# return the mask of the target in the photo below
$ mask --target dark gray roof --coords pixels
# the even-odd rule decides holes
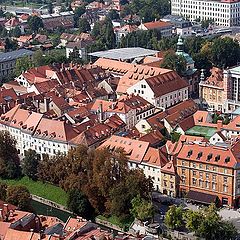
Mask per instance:
[[[46,229],[45,228],[44,234],[49,235],[59,234],[61,237],[63,234],[63,227],[64,227],[62,223],[56,223],[56,224]]]
[[[31,213],[29,214],[28,214],[24,216],[20,219],[15,222],[11,223],[10,228],[14,229],[19,226],[24,227],[32,221],[36,216],[35,214]]]
[[[30,56],[33,55],[33,51],[28,50],[24,49],[18,49],[20,50],[16,50],[11,52],[1,53],[0,56],[0,63],[7,61],[14,60],[15,60],[22,57],[26,56]]]

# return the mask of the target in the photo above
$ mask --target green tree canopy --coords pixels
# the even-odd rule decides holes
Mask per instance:
[[[41,159],[40,155],[35,152],[37,151],[30,149],[25,152],[25,156],[22,163],[22,170],[23,174],[34,180],[37,180],[37,171],[39,163]]]
[[[16,140],[10,135],[8,131],[0,131],[0,177],[3,178],[16,178],[20,176],[21,172],[20,165],[20,161],[16,147]]]
[[[132,206],[131,213],[132,211],[133,216],[141,221],[145,221],[150,219],[152,218],[154,214],[154,210],[153,206],[151,202],[146,200],[142,198],[138,195],[137,197],[133,198],[131,202]]]
[[[111,9],[108,14],[108,16],[111,20],[115,20],[120,19],[120,17],[118,11],[114,9]]]
[[[28,210],[30,205],[31,198],[30,194],[28,190],[25,186],[17,185],[15,186],[8,186],[7,191],[6,201],[12,204],[17,206],[20,210]]]
[[[86,196],[83,195],[80,191],[76,189],[72,189],[69,193],[69,195],[67,205],[70,211],[74,212],[74,213],[87,219],[91,219],[93,217],[94,211],[93,207],[91,205]]]
[[[184,57],[183,56],[179,56],[172,51],[168,51],[165,55],[161,65],[161,67],[171,69],[175,71],[180,75],[183,76],[186,70],[186,61]]]
[[[80,18],[78,26],[79,26],[79,31],[82,33],[86,33],[90,31],[91,29],[90,25],[87,19],[85,18]]]
[[[167,227],[173,230],[179,229],[180,228],[184,226],[183,211],[182,206],[178,207],[174,205],[172,205],[167,212],[164,220]]]
[[[235,227],[230,223],[226,221],[223,221],[221,217],[219,215],[218,210],[214,204],[212,204],[208,207],[205,207],[205,208],[198,211],[194,211],[188,210],[187,211],[184,215],[184,219],[186,223],[186,228],[191,231],[194,231],[196,235],[202,238],[212,240],[217,240],[215,239],[224,240],[229,240],[233,239],[237,236],[237,232]]]
[[[27,21],[30,29],[32,30],[30,31],[37,32],[42,28],[44,27],[43,22],[41,18],[35,15],[34,16],[30,16]]]
[[[5,201],[6,200],[7,192],[7,184],[5,184],[5,183],[0,181],[0,200]]]
[[[25,57],[18,58],[16,62],[15,69],[15,74],[18,76],[22,73],[29,69],[33,66],[32,62],[28,56],[23,56]]]
[[[235,66],[240,60],[240,47],[238,42],[228,37],[224,37],[226,38],[220,38],[214,39],[213,43],[211,46],[210,50],[210,54],[211,62],[216,66],[223,68]]]

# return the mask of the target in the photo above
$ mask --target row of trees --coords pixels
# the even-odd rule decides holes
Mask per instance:
[[[185,51],[190,54],[194,61],[197,69],[205,69],[208,71],[212,66],[216,66],[221,68],[225,68],[233,66],[240,62],[240,47],[238,42],[228,37],[222,38],[217,37],[212,39],[192,36],[184,39]],[[135,46],[154,49],[161,51],[176,51],[176,45],[178,40],[178,36],[174,36],[170,38],[163,38],[155,31],[137,31],[132,33],[131,33],[121,39],[120,47],[125,47],[136,47]],[[175,55],[174,61],[179,61]]]
[[[56,52],[54,51],[45,54],[42,50],[37,50],[33,55],[32,60],[27,57],[27,56],[17,59],[15,69],[15,75],[18,76],[23,72],[31,68],[32,67],[37,67],[51,64],[56,63],[67,63],[68,61],[68,60],[65,55],[66,54],[59,54],[56,49]]]
[[[146,219],[152,216],[153,210],[150,200],[150,195],[153,188],[152,179],[147,179],[141,170],[129,170],[127,162],[127,155],[120,149],[116,149],[113,153],[106,149],[89,152],[86,146],[79,146],[75,149],[71,150],[67,155],[59,154],[52,157],[45,155],[42,160],[38,154],[33,150],[29,150],[25,152],[25,156],[20,167],[20,162],[15,145],[16,141],[5,131],[0,131],[0,178],[4,179],[21,177],[23,174],[34,180],[39,180],[44,182],[48,182],[61,187],[69,194],[68,207],[77,214],[87,218],[91,218],[95,214],[114,215],[123,220],[132,216],[137,217],[142,220]]]
[[[142,171],[138,170],[129,170],[127,163],[127,157],[123,151],[117,148],[113,153],[106,149],[93,151],[89,153],[86,147],[80,145],[79,147],[70,151],[66,156],[59,154],[53,157],[46,156],[43,160],[39,162],[36,175],[39,180],[43,181],[47,181],[60,186],[66,191],[75,196],[77,196],[76,191],[80,192],[85,198],[85,204],[88,200],[96,214],[113,215],[122,220],[130,217],[133,213],[131,210],[133,206],[140,208],[139,201],[144,203],[145,208],[145,201],[149,203],[151,191],[153,187],[151,179],[146,179]],[[148,212],[148,216],[152,216],[152,211],[149,206],[149,211],[142,207],[142,211]],[[131,201],[137,196],[139,197],[137,202],[131,203]],[[71,203],[75,203],[74,198],[70,198]],[[77,212],[84,216],[85,212]],[[70,203],[71,209],[74,209]]]
[[[120,13],[122,17],[130,14],[135,14],[139,16],[143,22],[155,21],[153,20],[158,19],[168,14],[170,14],[170,2],[166,0],[132,0],[128,5],[128,3],[124,6],[124,10]]]
[[[178,230],[183,228],[187,228],[190,232],[194,232],[196,236],[206,239],[211,240],[228,240],[235,239],[237,235],[237,231],[235,227],[229,222],[223,221],[218,212],[218,210],[214,204],[213,204],[208,207],[202,209],[198,211],[194,211],[190,210],[184,211],[181,206],[178,207],[174,205],[170,207],[170,208],[166,214],[165,223],[167,227],[173,230]]]

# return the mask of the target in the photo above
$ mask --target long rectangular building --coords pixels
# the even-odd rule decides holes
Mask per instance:
[[[240,0],[222,0],[218,1],[206,0],[171,0],[171,15],[177,15],[182,16],[192,21],[198,20],[202,21],[207,20],[212,20],[216,25],[229,27],[232,26],[236,26],[240,24]]]

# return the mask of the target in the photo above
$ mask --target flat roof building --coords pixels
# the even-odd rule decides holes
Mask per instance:
[[[103,51],[96,52],[90,53],[87,55],[99,58],[104,58],[118,60],[123,61],[127,61],[132,60],[136,58],[144,57],[149,56],[154,56],[159,51],[138,47],[133,47],[129,48],[122,48],[114,49]]]

